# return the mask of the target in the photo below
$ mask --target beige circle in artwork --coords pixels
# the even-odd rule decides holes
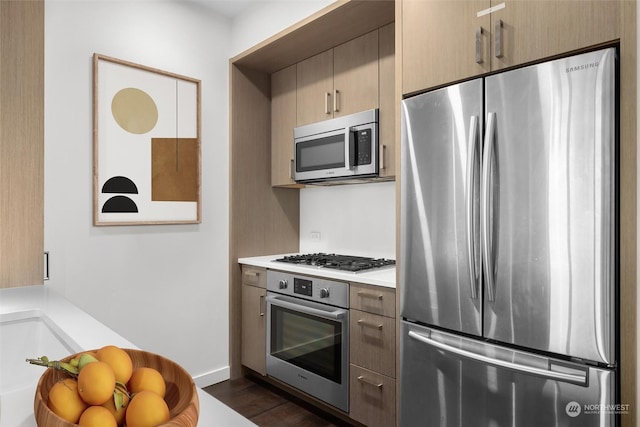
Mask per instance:
[[[111,106],[113,117],[120,127],[131,133],[138,134],[143,134],[152,130],[155,126],[158,120],[158,109],[152,97],[145,92],[139,89],[130,87],[123,89],[116,93],[112,100]]]

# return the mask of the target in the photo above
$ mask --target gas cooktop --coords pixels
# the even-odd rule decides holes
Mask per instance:
[[[283,258],[275,259],[274,261],[293,264],[314,266],[354,272],[391,266],[395,266],[395,260],[381,258],[379,259],[366,257],[321,253],[307,254],[285,256]]]

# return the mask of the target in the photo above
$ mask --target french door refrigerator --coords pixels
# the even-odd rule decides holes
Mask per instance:
[[[405,99],[402,103],[401,244],[401,354],[400,421],[401,426],[615,426],[622,408],[618,401],[617,283],[616,50],[611,48],[529,66],[446,87]]]

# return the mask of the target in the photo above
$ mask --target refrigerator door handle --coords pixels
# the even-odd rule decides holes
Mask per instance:
[[[456,355],[494,366],[500,367],[527,374],[540,376],[551,380],[567,382],[587,386],[587,371],[579,371],[581,374],[555,371],[538,367],[494,358],[456,347],[441,342],[417,332],[409,330],[408,335],[409,337],[425,344]],[[577,370],[572,371],[577,372]]]
[[[496,112],[489,112],[487,119],[487,125],[484,140],[484,149],[482,166],[483,170],[481,193],[481,229],[482,251],[485,270],[485,279],[488,298],[489,301],[495,301],[495,292],[494,273],[492,243],[492,203],[491,184],[493,148],[494,143]]]
[[[477,242],[474,218],[475,210],[475,187],[476,183],[475,176],[476,156],[478,136],[478,116],[471,116],[469,124],[467,173],[466,215],[467,243],[467,250],[469,267],[471,299],[477,299],[477,275],[478,267],[476,261],[476,244]]]

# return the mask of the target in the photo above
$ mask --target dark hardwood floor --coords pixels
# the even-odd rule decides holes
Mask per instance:
[[[249,376],[238,379],[229,380],[204,388],[205,391],[259,426],[264,427],[347,427],[349,424],[320,410],[309,404],[253,376]]]

